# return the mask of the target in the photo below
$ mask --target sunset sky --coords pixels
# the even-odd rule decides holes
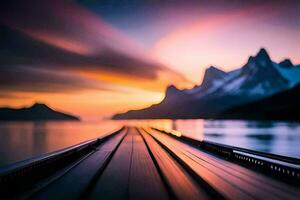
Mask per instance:
[[[216,1],[210,0],[177,0],[172,1],[162,0],[129,0],[125,1],[109,0],[29,0],[27,1],[10,1],[0,6],[0,106],[20,107],[29,105],[36,101],[45,103],[56,109],[79,115],[84,119],[95,119],[132,109],[142,108],[158,102],[163,98],[167,85],[174,84],[181,88],[187,88],[200,83],[205,69],[211,65],[227,71],[241,67],[247,60],[250,55],[256,54],[261,47],[266,48],[275,62],[289,57],[294,63],[300,63],[300,1],[286,0],[261,1],[223,0]]]

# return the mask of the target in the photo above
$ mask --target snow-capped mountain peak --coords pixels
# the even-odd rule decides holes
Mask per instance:
[[[238,95],[239,96],[250,96],[256,98],[270,95],[277,92],[288,88],[289,84],[288,79],[282,75],[272,61],[269,55],[263,47],[255,56],[250,56],[247,62],[241,69],[226,73],[213,67],[208,68],[205,73],[203,81],[201,85],[189,92],[191,94],[198,98],[202,98],[209,94],[211,96]]]
[[[201,85],[194,87],[193,89],[181,91],[173,88],[173,92],[167,92],[167,96],[171,96],[170,93],[174,94],[182,93],[180,94],[191,95],[191,98],[202,99],[208,96],[211,98],[220,97],[228,95],[252,99],[261,98],[289,88],[295,84],[300,82],[300,67],[295,67],[290,60],[285,60],[279,64],[272,61],[266,49],[262,48],[256,55],[250,57],[244,66],[240,69],[229,72],[225,72],[215,67],[211,66],[206,69],[203,80]],[[293,74],[291,74],[293,70]]]
[[[294,66],[290,59],[286,59],[282,61],[278,64],[281,66],[286,68],[290,68],[294,67]]]
[[[289,59],[285,59],[285,60],[279,63],[280,64],[274,63],[273,64],[273,65],[281,75],[289,81],[290,87],[292,87],[299,83],[300,83],[300,65],[293,65],[293,64]]]
[[[271,61],[271,59],[269,55],[265,49],[263,48],[261,49],[260,50],[254,58],[255,58],[256,62],[257,62],[261,65],[263,66],[267,66]]]
[[[250,56],[247,63],[246,63],[242,69],[248,73],[259,70],[259,68],[273,68],[272,63],[272,61],[269,55],[265,49],[263,48],[255,55],[257,56]]]
[[[242,68],[241,74],[232,80],[222,88],[226,93],[250,96],[254,97],[255,96],[259,97],[260,96],[267,96],[277,92],[288,88],[289,84],[287,79],[277,70],[272,61],[269,55],[266,50],[262,48],[255,57],[250,56],[248,61]]]
[[[213,66],[210,66],[210,67],[206,69],[204,75],[203,80],[200,86],[197,86],[190,90],[188,90],[184,91],[188,94],[192,95],[196,98],[198,98],[202,97],[202,96],[212,92],[220,86],[228,77],[228,73],[225,72]]]
[[[227,75],[227,73],[223,71],[212,66],[211,66],[207,69],[206,69],[202,84],[200,85],[204,88],[208,88],[212,86],[216,81],[224,80]]]

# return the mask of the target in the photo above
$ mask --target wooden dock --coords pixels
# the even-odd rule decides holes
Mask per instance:
[[[145,129],[132,127],[126,127],[110,135],[80,144],[51,154],[14,165],[0,171],[0,177],[1,199],[114,199],[207,199],[279,199],[299,199],[300,191],[297,176],[299,166],[294,163],[287,164],[285,169],[283,160],[274,161],[274,166],[281,166],[287,175],[287,169],[292,177],[290,184],[287,177],[282,181],[278,176],[272,178],[272,173],[266,173],[262,170],[256,169],[225,158],[222,154],[229,154],[225,151],[218,154],[205,148],[199,148],[190,141],[184,141],[155,129],[149,128]],[[271,158],[263,158],[263,156],[254,155],[255,163],[260,166],[267,165]],[[243,155],[248,158],[245,152],[237,152],[233,158]],[[239,157],[238,159],[245,160]]]

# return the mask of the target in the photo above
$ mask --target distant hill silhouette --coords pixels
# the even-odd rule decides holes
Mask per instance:
[[[218,116],[219,118],[232,119],[243,119],[266,120],[291,120],[300,121],[300,84],[295,87],[289,90],[281,92],[270,97],[257,101],[247,104],[235,107],[224,112]]]
[[[60,112],[58,112],[45,105],[46,104],[36,103],[30,107],[20,108],[22,109],[6,108],[0,108],[0,121],[14,121],[14,120],[18,121],[33,120],[33,121],[38,120],[80,120],[78,117],[67,114]]]
[[[153,105],[147,108],[139,110],[133,110],[113,116],[113,119],[155,119],[166,118],[173,119],[204,118],[214,118],[224,111],[237,106],[259,100],[289,89],[300,83],[300,65],[294,65],[288,58],[279,63],[272,61],[266,50],[262,48],[256,55],[250,56],[245,64],[239,69],[228,72],[225,72],[217,68],[212,66],[206,69],[202,84],[198,85],[191,89],[180,90],[172,85],[167,88],[165,98],[158,104]]]

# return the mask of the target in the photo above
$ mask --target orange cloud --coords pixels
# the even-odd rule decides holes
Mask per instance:
[[[73,40],[66,38],[61,37],[53,34],[44,33],[36,31],[29,31],[23,30],[25,33],[34,38],[43,42],[50,44],[54,46],[65,50],[71,52],[79,54],[86,55],[92,54],[94,49],[90,46],[77,41],[78,40]]]
[[[0,40],[1,45],[0,54],[0,64],[4,67],[0,68],[0,92],[6,94],[0,98],[0,105],[20,106],[24,104],[28,105],[35,101],[41,101],[61,110],[72,111],[81,115],[99,115],[136,108],[158,102],[162,98],[164,88],[171,83],[188,84],[187,80],[178,73],[155,61],[136,43],[108,24],[90,11],[72,1],[48,0],[31,0],[24,2],[12,1],[0,8],[0,25],[2,33]]]
[[[107,81],[114,84],[132,83],[132,77],[137,81],[149,82],[148,89],[161,89],[171,82],[170,80],[182,82],[189,82],[179,74],[156,62],[150,57],[133,41],[106,23],[91,12],[73,2],[67,1],[43,1],[31,0],[28,2],[22,2],[17,4],[9,3],[6,8],[2,8],[0,16],[2,16],[0,21],[14,30],[20,31],[30,38],[21,35],[15,35],[20,42],[16,46],[7,43],[7,52],[11,52],[3,58],[3,64],[12,66],[21,65],[25,71],[25,65],[34,68],[45,68],[50,71],[53,70],[57,73],[66,71],[73,74],[79,71],[83,74],[89,74],[88,78],[92,77],[93,79]],[[130,86],[137,87],[144,84],[129,84]],[[155,81],[162,83],[157,86],[150,86],[150,84],[155,85]],[[8,36],[7,41],[15,39]],[[168,76],[161,76],[160,73],[164,73]],[[12,35],[10,30],[6,35]],[[156,80],[163,77],[166,80]],[[131,80],[123,80],[129,77]]]

